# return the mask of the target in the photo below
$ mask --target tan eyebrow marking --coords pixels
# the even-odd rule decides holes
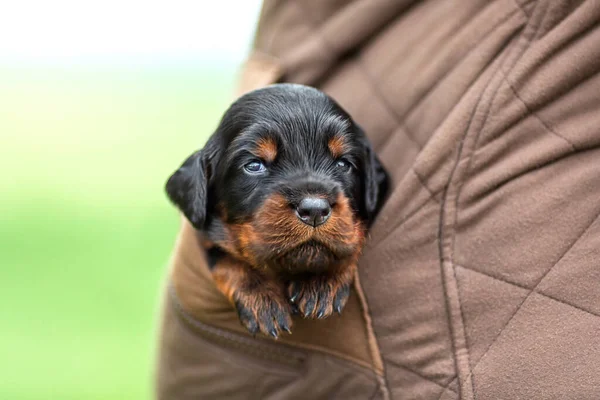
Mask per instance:
[[[334,158],[338,158],[342,156],[346,152],[347,148],[347,144],[344,137],[341,135],[337,135],[328,140],[328,146],[329,150]]]
[[[265,161],[269,162],[273,162],[276,158],[277,154],[277,144],[275,140],[271,138],[261,138],[257,143],[256,151],[256,155]]]

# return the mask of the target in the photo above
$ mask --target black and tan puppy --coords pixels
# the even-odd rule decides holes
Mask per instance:
[[[242,323],[251,333],[261,332],[277,337],[281,330],[291,332],[291,313],[298,313],[307,318],[323,318],[342,310],[348,297],[367,228],[375,216],[387,189],[387,176],[362,131],[345,111],[323,92],[302,85],[277,84],[245,94],[228,109],[216,131],[203,148],[191,155],[166,183],[167,194],[199,232],[200,241],[205,248],[215,283],[236,308]]]

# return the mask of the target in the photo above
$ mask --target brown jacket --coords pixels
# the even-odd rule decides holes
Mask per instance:
[[[278,341],[247,336],[226,300],[214,287],[191,228],[184,221],[174,254],[163,318],[157,374],[157,396],[161,399],[453,399],[600,399],[600,77],[600,0],[265,0],[253,56],[243,70],[242,91],[280,80],[314,85],[337,99],[366,130],[392,178],[392,191],[373,228],[359,268],[359,281],[343,315],[323,321],[296,320],[293,334]]]

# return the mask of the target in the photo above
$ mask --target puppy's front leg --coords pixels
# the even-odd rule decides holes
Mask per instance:
[[[212,274],[217,287],[221,292],[225,294],[235,307],[241,322],[251,334],[255,334],[259,331],[266,335],[270,335],[277,338],[281,330],[290,333],[291,321],[290,310],[285,297],[283,285],[278,284],[254,268],[229,256],[224,256],[215,263],[212,269]]]

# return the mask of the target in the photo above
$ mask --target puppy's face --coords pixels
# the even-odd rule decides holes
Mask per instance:
[[[386,189],[386,176],[362,131],[334,101],[318,90],[298,85],[281,84],[260,89],[242,97],[226,112],[217,130],[203,149],[190,157],[168,182],[167,192],[196,228],[204,230],[210,239],[245,261],[258,267],[265,266],[290,274],[325,271],[343,263],[354,261],[361,249],[366,228],[376,213]]]

